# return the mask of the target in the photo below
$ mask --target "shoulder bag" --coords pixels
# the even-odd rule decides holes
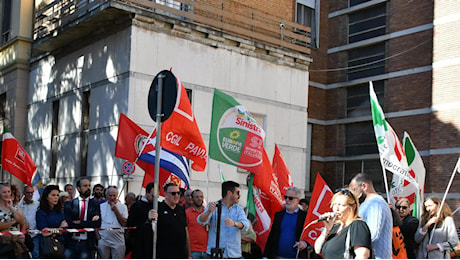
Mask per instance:
[[[57,236],[51,235],[53,236],[42,237],[41,241],[40,242],[40,255],[45,257],[48,258],[65,258],[64,251],[65,249],[63,243],[59,240]]]

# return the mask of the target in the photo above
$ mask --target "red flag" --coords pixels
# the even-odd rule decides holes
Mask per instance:
[[[272,221],[268,213],[264,207],[261,200],[260,194],[257,187],[253,187],[253,198],[255,206],[257,220],[254,225],[253,228],[257,236],[256,243],[261,249],[263,254],[271,227]]]
[[[305,218],[304,228],[313,221],[318,219],[320,215],[331,211],[330,204],[333,194],[329,187],[318,173],[316,179],[310,202],[306,219]],[[302,238],[303,241],[307,241],[310,245],[314,245],[315,241],[320,235],[324,224],[320,222],[319,223],[313,224],[307,229],[304,232]]]
[[[192,160],[193,161],[192,168],[197,171],[204,171],[207,163],[207,151],[199,129],[185,89],[177,77],[176,78],[178,90],[176,105],[172,114],[162,125],[161,131],[162,147],[168,150],[181,155]]]
[[[20,144],[9,131],[6,127],[4,127],[3,138],[2,150],[1,155],[1,162],[3,169],[4,169],[12,174],[29,186],[32,186],[32,177],[36,171],[37,168],[30,156]]]
[[[183,181],[178,177],[166,170],[162,168],[160,168],[159,177],[159,187],[163,187],[165,184],[170,183],[174,183],[179,187],[186,189],[187,187]],[[151,174],[145,174],[144,177],[142,185],[144,188],[150,183],[154,181],[154,175],[153,173]],[[159,188],[159,195],[165,197],[165,194],[163,188]]]
[[[264,148],[262,146],[262,163],[256,167],[253,167],[250,171],[254,173],[254,186],[257,186],[261,191],[261,196],[263,204],[265,208],[269,214],[272,220],[273,220],[276,212],[282,210],[284,206],[284,202],[276,177],[273,172],[271,167],[270,162]]]
[[[282,194],[285,194],[286,190],[294,185],[289,171],[285,162],[281,155],[281,153],[277,145],[275,143],[275,149],[273,158],[272,163],[273,172],[277,178],[278,186],[279,184],[279,189]]]
[[[141,160],[136,160],[141,149],[148,138],[148,133],[131,120],[125,115],[121,113],[120,117],[118,133],[115,151],[115,156],[132,162],[136,161],[137,165],[142,168],[145,172],[144,178],[142,186],[145,188],[147,184],[154,181],[154,169],[155,165]],[[175,182],[180,187],[184,187],[184,183],[176,176],[166,169],[160,167],[159,180],[159,187],[163,186],[165,182]],[[164,192],[161,188],[159,195],[164,196]],[[161,156],[161,160],[163,160],[163,156]],[[164,165],[160,163],[160,165]]]
[[[148,139],[149,134],[130,119],[126,115],[121,112],[120,116],[118,132],[115,151],[115,157],[127,160],[131,162],[134,162],[143,146],[144,142]],[[151,173],[153,176],[154,170],[154,165],[140,160],[137,160],[136,164],[143,169],[147,173]]]

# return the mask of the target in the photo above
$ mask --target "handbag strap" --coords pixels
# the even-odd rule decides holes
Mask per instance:
[[[344,259],[349,259],[350,257],[350,249],[351,245],[350,236],[350,228],[348,228],[346,240],[345,242],[345,246]]]

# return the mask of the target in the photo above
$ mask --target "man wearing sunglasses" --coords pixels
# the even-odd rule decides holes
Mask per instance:
[[[217,249],[224,249],[222,257],[225,258],[242,258],[241,243],[241,230],[248,231],[250,223],[242,207],[238,204],[240,196],[239,184],[233,181],[227,181],[222,183],[222,200],[209,203],[204,212],[197,217],[197,222],[202,225],[210,224],[208,239],[207,254],[211,257],[211,248],[216,248],[218,209],[220,203],[221,210],[219,245]]]
[[[410,204],[409,200],[406,198],[401,198],[396,201],[396,210],[399,214],[402,220],[400,227],[400,229],[404,237],[404,242],[406,246],[407,257],[410,259],[415,259],[416,257],[415,251],[416,245],[414,237],[419,225],[419,220],[411,215]]]
[[[352,179],[349,185],[349,188],[359,200],[360,204],[359,209],[359,216],[365,220],[371,233],[372,247],[373,247],[376,259],[392,259],[392,250],[393,220],[390,208],[388,206],[387,202],[375,191],[372,179],[366,173],[357,173]]]
[[[299,189],[295,187],[289,187],[286,192],[285,197],[285,210],[276,212],[266,245],[264,252],[264,256],[270,258],[287,258],[291,259],[298,258],[307,258],[307,250],[305,250],[307,243],[306,241],[299,241],[302,231],[306,216],[306,212],[299,209],[299,204],[301,193]],[[299,255],[297,258],[297,249],[299,249]]]
[[[175,258],[180,259],[191,258],[191,254],[188,230],[187,229],[187,225],[185,209],[179,203],[180,198],[183,193],[175,183],[168,183],[164,186],[165,200],[158,203],[158,213],[153,209],[149,214],[149,219],[153,219],[158,218],[157,225],[157,232],[156,259]]]

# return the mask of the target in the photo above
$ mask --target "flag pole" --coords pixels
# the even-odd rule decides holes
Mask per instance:
[[[448,184],[442,200],[437,212],[436,216],[440,216],[439,215],[445,202],[445,200],[449,191],[456,173],[458,171],[460,164],[460,156],[457,161],[456,165],[451,176],[450,180]],[[434,232],[431,232],[429,243],[430,244],[431,244]],[[436,227],[436,224],[435,222],[433,229],[433,231]]]
[[[157,109],[156,120],[157,126],[155,152],[155,160],[154,183],[153,206],[153,209],[157,211],[158,206],[159,188],[159,177],[160,163],[161,141],[161,128],[162,106],[162,98],[163,82],[164,74],[158,75],[157,96]],[[153,242],[153,259],[156,259],[157,230],[157,219],[152,220]]]
[[[391,202],[390,199],[388,186],[388,182],[386,174],[385,166],[383,164],[381,157],[380,158],[380,159],[383,175],[385,187],[387,198],[387,202],[389,203]]]

